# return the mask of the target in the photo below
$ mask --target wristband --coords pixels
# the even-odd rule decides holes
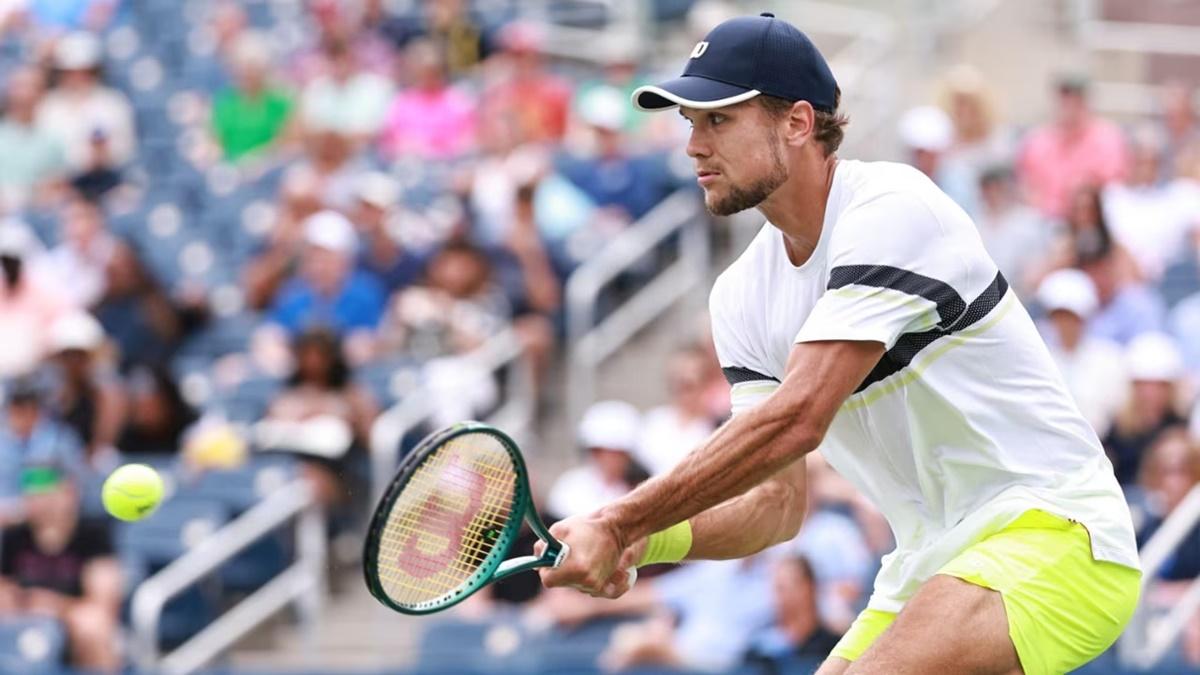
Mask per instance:
[[[647,539],[646,549],[637,564],[638,567],[660,563],[676,563],[684,559],[692,547],[692,529],[689,521],[686,520],[664,530],[651,534]]]

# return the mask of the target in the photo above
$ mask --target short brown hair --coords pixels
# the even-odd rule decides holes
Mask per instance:
[[[840,103],[840,88],[835,88],[834,107],[833,112],[825,112],[815,109],[815,122],[814,137],[823,147],[826,156],[834,154],[840,146],[844,137],[844,128],[849,122],[849,118],[844,114],[838,112],[837,108]],[[754,97],[768,114],[777,119],[790,112],[795,102],[785,99],[764,94]]]

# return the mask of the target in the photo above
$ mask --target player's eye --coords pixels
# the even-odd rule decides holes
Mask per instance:
[[[709,121],[711,125],[716,126],[726,121],[728,119],[725,115],[718,113],[710,113],[709,116]]]

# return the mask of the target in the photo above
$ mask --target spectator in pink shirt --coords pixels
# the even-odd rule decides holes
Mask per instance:
[[[1102,185],[1126,175],[1129,164],[1129,154],[1123,134],[1114,123],[1095,117],[1088,107],[1086,83],[1082,78],[1070,77],[1059,80],[1057,120],[1029,133],[1021,152],[1018,167],[1024,185],[1033,204],[1046,216],[1058,219],[1066,214],[1072,195],[1082,186],[1088,184]]]
[[[410,86],[395,97],[387,113],[380,140],[383,154],[392,159],[405,154],[415,154],[423,158],[434,159],[452,158],[464,154],[474,145],[476,118],[474,101],[465,93],[449,85],[446,79],[444,58],[432,43],[423,40],[413,42],[406,51],[406,63],[411,72]]]

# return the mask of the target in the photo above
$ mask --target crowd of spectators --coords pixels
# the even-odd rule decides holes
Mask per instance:
[[[80,517],[81,477],[135,456],[207,458],[237,430],[229,422],[265,423],[287,442],[339,427],[344,442],[305,451],[303,473],[329,510],[345,509],[364,481],[364,447],[378,410],[402,394],[365,373],[424,365],[453,370],[455,357],[511,327],[544,379],[562,341],[562,283],[587,256],[689,179],[669,157],[684,130],[672,120],[632,113],[628,94],[643,81],[636,52],[614,47],[600,69],[553,62],[541,50],[544,35],[509,12],[481,13],[464,0],[431,0],[402,15],[380,2],[313,0],[271,15],[269,3],[165,3],[150,25],[134,4],[113,0],[0,4],[0,375],[5,391],[0,431],[0,612],[49,613],[67,627],[74,664],[112,671],[122,659],[114,644],[123,588],[107,523]],[[1054,82],[1054,118],[1029,130],[1004,122],[985,78],[965,66],[947,74],[937,100],[902,115],[897,130],[910,162],[929,175],[975,219],[986,247],[1036,319],[1073,395],[1108,450],[1144,543],[1200,478],[1200,417],[1195,406],[1200,359],[1200,129],[1193,90],[1180,83],[1164,87],[1159,115],[1128,129],[1091,111],[1087,79],[1072,75]],[[809,458],[809,516],[797,539],[750,559],[653,570],[618,603],[600,603],[575,593],[504,587],[465,606],[484,615],[512,601],[565,627],[621,615],[633,623],[613,632],[602,663],[612,670],[644,665],[714,670],[749,661],[773,673],[792,659],[821,658],[865,604],[879,559],[893,543],[886,522],[816,454]],[[581,461],[548,485],[542,503],[551,519],[588,511],[683,460],[728,415],[728,394],[708,336],[699,331],[663,365],[668,400],[645,412],[618,400],[593,405],[577,430]],[[1168,607],[1200,572],[1200,528],[1160,574],[1151,602]],[[1199,620],[1182,641],[1177,658],[1200,665]],[[488,396],[459,396],[464,417],[486,409]]]
[[[668,137],[631,120],[626,93],[639,82],[636,54],[625,53],[593,66],[554,61],[543,54],[545,35],[512,4],[433,0],[398,11],[380,1],[220,2],[135,3],[119,0],[31,1],[0,4],[0,378],[5,416],[0,421],[0,523],[5,527],[0,575],[0,613],[49,613],[65,626],[72,664],[111,672],[123,658],[116,642],[119,609],[129,589],[111,563],[116,539],[109,520],[88,518],[86,489],[120,462],[147,458],[223,468],[245,460],[256,444],[294,452],[319,501],[337,517],[365,507],[370,429],[381,409],[402,398],[421,377],[389,377],[424,370],[457,418],[479,415],[495,404],[495,389],[444,377],[467,368],[455,359],[509,328],[527,353],[539,385],[553,367],[563,335],[562,288],[567,276],[600,245],[688,181],[667,162]],[[35,568],[48,565],[75,578],[45,578]]]

